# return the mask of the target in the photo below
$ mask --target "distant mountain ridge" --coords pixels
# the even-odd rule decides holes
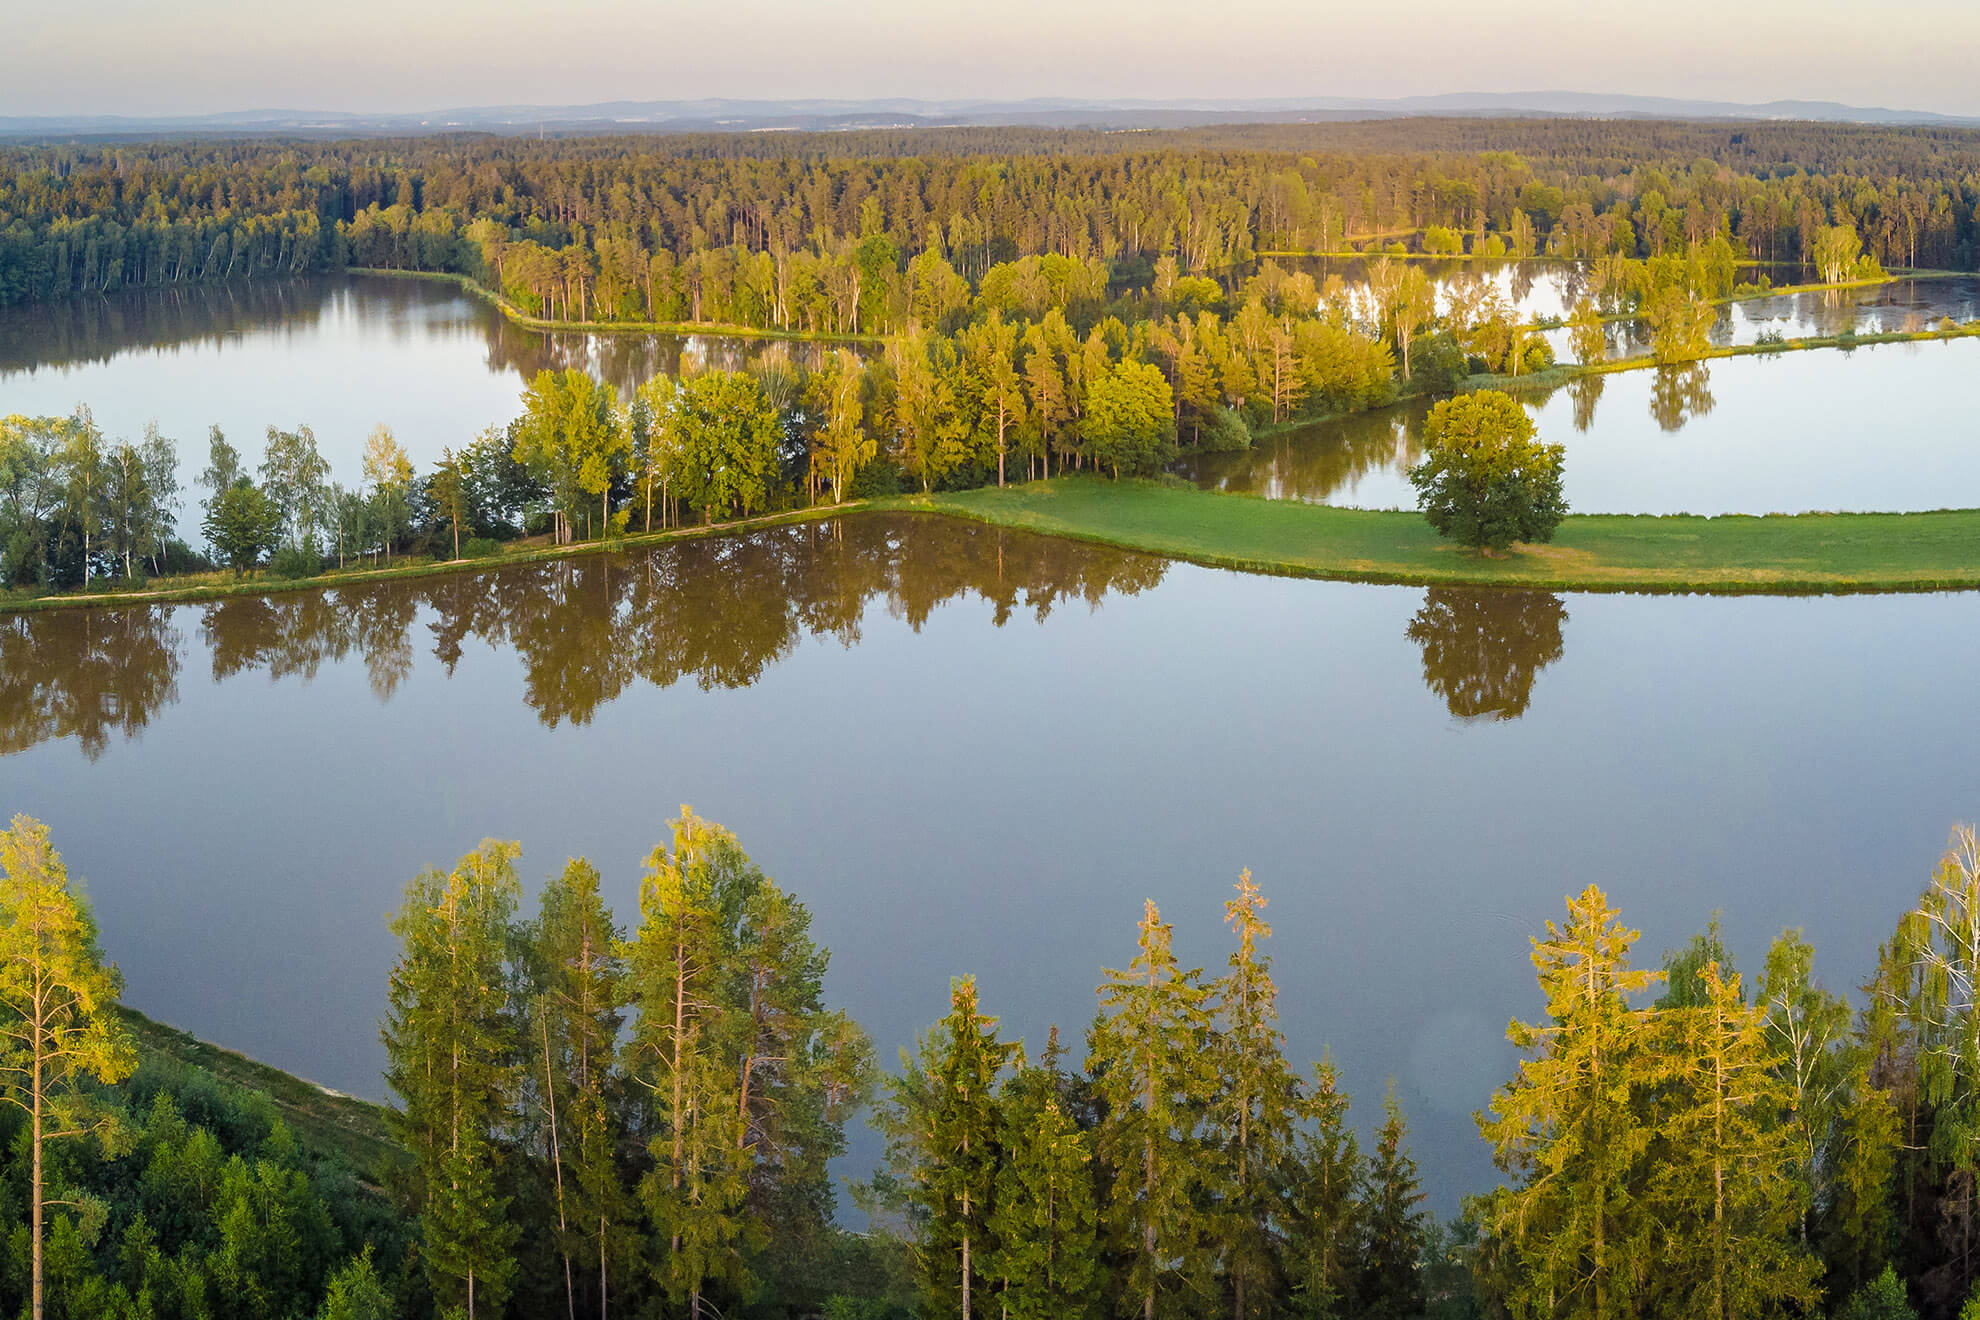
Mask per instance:
[[[454,131],[510,133],[618,130],[660,132],[809,131],[958,126],[1136,129],[1256,122],[1332,121],[1429,115],[1489,117],[1582,117],[1693,120],[1800,120],[1860,124],[1980,126],[1980,117],[1851,105],[1826,101],[1786,100],[1756,103],[1565,91],[1454,93],[1394,98],[1144,99],[1095,100],[1068,98],[923,100],[908,98],[754,100],[721,98],[667,101],[612,101],[580,105],[507,105],[460,107],[417,114],[266,109],[177,116],[0,116],[0,136],[22,137],[188,134],[411,134]]]

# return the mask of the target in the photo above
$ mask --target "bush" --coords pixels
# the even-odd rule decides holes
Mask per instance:
[[[1196,434],[1196,447],[1203,452],[1230,452],[1250,448],[1252,441],[1251,430],[1242,415],[1232,409],[1214,407],[1204,419]]]
[[[321,571],[322,563],[321,557],[313,551],[298,546],[282,546],[272,555],[269,562],[269,568],[272,575],[285,580],[296,580],[314,576]]]
[[[472,559],[488,557],[498,553],[500,543],[490,538],[472,537],[462,541],[460,548],[460,557],[464,559]]]
[[[1419,388],[1432,393],[1451,393],[1470,373],[1470,365],[1463,350],[1449,333],[1439,332],[1419,339],[1412,350],[1411,382]]]
[[[895,495],[900,493],[902,486],[900,468],[889,459],[879,458],[859,468],[848,485],[848,498],[861,499]]]

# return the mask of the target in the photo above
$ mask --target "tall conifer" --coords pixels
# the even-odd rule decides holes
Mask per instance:
[[[1200,969],[1183,969],[1172,954],[1171,929],[1150,900],[1141,921],[1138,954],[1126,970],[1108,969],[1099,991],[1100,1012],[1090,1034],[1088,1066],[1107,1111],[1099,1130],[1099,1151],[1111,1167],[1112,1183],[1104,1215],[1116,1249],[1128,1265],[1119,1275],[1123,1310],[1138,1311],[1144,1319],[1202,1313],[1210,1298],[1207,1253],[1209,1230],[1202,1201],[1203,1144],[1200,1128],[1218,1080],[1209,1054],[1210,1020]]]

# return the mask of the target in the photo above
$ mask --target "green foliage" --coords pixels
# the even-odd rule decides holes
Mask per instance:
[[[1174,453],[1173,398],[1167,382],[1158,368],[1147,363],[1121,362],[1107,369],[1089,384],[1083,428],[1089,452],[1096,464],[1106,466],[1117,477],[1154,471],[1166,462]]]
[[[1369,1320],[1409,1320],[1422,1314],[1425,1296],[1420,1268],[1426,1242],[1426,1217],[1415,1164],[1407,1152],[1406,1125],[1391,1088],[1384,1105],[1384,1119],[1367,1172],[1369,1195],[1363,1214],[1364,1242],[1357,1298],[1358,1312]]]
[[[1628,1002],[1655,981],[1655,974],[1630,968],[1627,955],[1638,933],[1623,926],[1601,892],[1592,885],[1568,902],[1567,924],[1547,923],[1547,939],[1534,941],[1532,958],[1549,1011],[1545,1024],[1511,1023],[1507,1038],[1526,1056],[1516,1078],[1498,1091],[1477,1122],[1509,1183],[1473,1204],[1472,1213],[1504,1254],[1504,1305],[1515,1316],[1601,1317],[1627,1313],[1635,1303],[1662,1234],[1640,1192],[1655,1131],[1640,1105],[1656,1081],[1657,1053],[1649,1046],[1646,1016]]]
[[[269,571],[273,577],[288,580],[296,580],[314,576],[322,571],[322,557],[313,550],[294,545],[281,545],[270,558]]]
[[[1409,474],[1426,518],[1439,534],[1474,548],[1502,552],[1516,541],[1535,543],[1550,541],[1567,509],[1561,483],[1563,447],[1537,441],[1531,420],[1516,399],[1496,391],[1480,391],[1439,402],[1431,411],[1424,429],[1426,456]]]
[[[713,371],[682,381],[673,406],[659,423],[660,442],[668,454],[676,492],[710,521],[737,513],[748,515],[765,507],[781,437],[778,418],[756,378],[746,373]]]
[[[1855,1292],[1836,1313],[1836,1320],[1917,1320],[1917,1313],[1910,1304],[1904,1284],[1887,1265],[1881,1275]]]
[[[383,1032],[389,1058],[387,1080],[404,1105],[396,1120],[401,1142],[415,1158],[414,1191],[422,1221],[422,1262],[435,1298],[444,1306],[483,1306],[498,1314],[514,1282],[519,1229],[509,1214],[510,1200],[499,1184],[500,1128],[516,1087],[517,1035],[505,966],[520,885],[513,868],[520,846],[489,840],[446,874],[430,868],[414,879],[391,926],[403,949],[390,981],[390,1015]]]
[[[215,493],[203,524],[203,532],[221,559],[239,575],[248,572],[276,544],[280,526],[280,513],[272,501],[245,476],[240,476],[230,486]]]
[[[1191,1313],[1202,1304],[1211,1263],[1211,1228],[1201,1209],[1202,1147],[1195,1116],[1217,1082],[1207,1047],[1211,1025],[1207,992],[1196,970],[1182,968],[1172,953],[1172,931],[1149,900],[1142,920],[1137,956],[1126,969],[1108,970],[1099,992],[1101,1011],[1089,1034],[1089,1068],[1107,1115],[1098,1130],[1098,1151],[1116,1172],[1102,1214],[1114,1250],[1126,1263],[1117,1280],[1126,1307],[1160,1318]]]

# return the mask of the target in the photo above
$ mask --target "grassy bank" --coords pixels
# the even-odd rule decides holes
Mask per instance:
[[[305,1149],[342,1158],[359,1171],[380,1172],[405,1157],[390,1135],[385,1108],[337,1093],[201,1040],[125,1007],[118,1009],[141,1057],[201,1071],[229,1086],[266,1095]]]
[[[108,586],[49,595],[0,587],[0,615],[68,608],[202,603],[246,596],[261,596],[416,579],[562,560],[586,555],[616,553],[684,540],[810,521],[873,506],[857,500],[838,507],[790,511],[710,525],[698,525],[559,546],[540,540],[509,543],[484,556],[453,560],[403,557],[392,566],[330,569],[305,578],[279,578],[265,569],[238,576],[224,571],[171,577],[134,590]]]
[[[1570,515],[1552,543],[1488,559],[1442,541],[1416,512],[1354,510],[1198,490],[1162,482],[1071,477],[1008,487],[878,499],[569,546],[529,544],[471,560],[413,562],[284,581],[261,573],[238,580],[220,574],[153,590],[0,597],[0,614],[65,608],[187,603],[424,578],[645,548],[677,541],[880,511],[929,512],[1246,571],[1382,583],[1522,586],[1563,590],[1746,593],[1834,593],[1980,589],[1980,509],[1929,512],[1736,516]]]
[[[1213,566],[1260,572],[1371,582],[1513,586],[1562,590],[1751,593],[1882,592],[1980,588],[1980,510],[1903,514],[1819,514],[1721,517],[1576,515],[1565,519],[1554,542],[1487,559],[1442,541],[1415,512],[1362,511],[1199,491],[1153,482],[1110,483],[1078,478],[901,500],[898,504],[1015,528],[1109,544]]]

